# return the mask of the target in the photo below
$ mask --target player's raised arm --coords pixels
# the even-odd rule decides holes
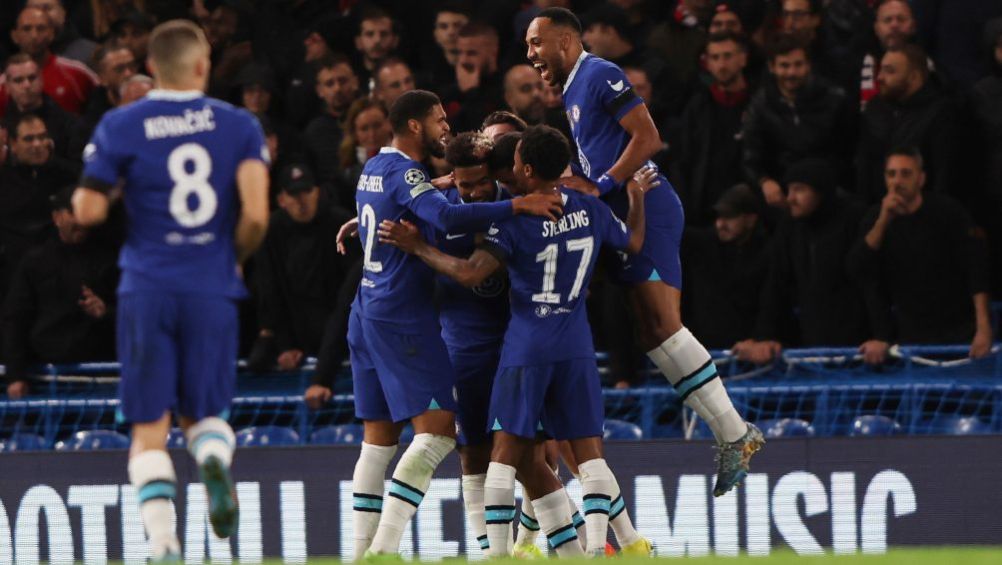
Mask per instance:
[[[467,260],[444,253],[424,240],[416,226],[405,220],[398,222],[384,220],[379,227],[378,234],[380,242],[392,245],[419,258],[437,272],[449,277],[466,287],[476,287],[502,266],[501,262],[490,253],[481,249],[476,250]]]
[[[267,230],[269,213],[268,198],[268,188],[269,180],[267,167],[263,161],[257,160],[244,160],[237,169],[237,187],[241,204],[241,209],[235,235],[235,243],[238,260],[241,264],[255,252],[262,242]]]
[[[639,253],[643,246],[646,228],[645,223],[645,195],[647,191],[659,185],[656,169],[646,167],[637,172],[627,184],[627,192],[629,204],[629,209],[627,217],[627,225],[630,235],[625,251],[634,254]]]

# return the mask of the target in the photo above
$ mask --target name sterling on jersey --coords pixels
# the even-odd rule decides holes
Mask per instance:
[[[154,116],[147,118],[143,121],[146,139],[150,140],[189,135],[201,132],[215,130],[216,126],[212,108],[207,106],[201,110],[186,109],[182,115]]]
[[[547,221],[543,223],[542,237],[553,237],[562,233],[576,229],[589,226],[590,221],[586,210],[579,210],[562,217],[557,222]]]
[[[383,177],[374,175],[372,176],[364,174],[360,176],[357,187],[357,190],[361,191],[377,193],[383,193],[383,182],[382,184]]]

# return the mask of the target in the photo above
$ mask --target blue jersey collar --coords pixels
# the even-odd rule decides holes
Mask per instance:
[[[400,155],[409,160],[413,160],[407,155],[398,149],[391,146],[385,146],[380,149],[380,154],[396,153]]]
[[[154,89],[147,93],[146,97],[152,100],[156,100],[177,101],[181,102],[194,100],[204,96],[203,91],[193,90],[186,90],[184,91],[176,90]]]
[[[567,94],[566,93],[580,67],[582,62],[589,54],[587,51],[582,51],[578,58],[567,79],[563,87],[563,94]]]

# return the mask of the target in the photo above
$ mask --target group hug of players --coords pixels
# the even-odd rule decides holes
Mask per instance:
[[[603,555],[610,525],[624,554],[650,555],[652,544],[633,529],[616,479],[602,455],[603,400],[584,300],[602,245],[619,252],[613,276],[630,290],[648,357],[715,434],[718,450],[715,495],[727,493],[747,475],[750,457],[764,444],[762,433],[736,413],[707,350],[682,324],[680,314],[682,208],[673,189],[648,160],[661,143],[649,113],[619,68],[582,50],[580,21],[568,10],[553,8],[538,13],[527,30],[528,59],[548,84],[560,85],[579,158],[573,166],[568,141],[555,129],[537,125],[519,133],[465,132],[452,139],[440,99],[426,91],[407,91],[390,108],[393,142],[366,163],[357,187],[358,217],[338,235],[356,232],[364,252],[363,276],[351,312],[348,336],[357,416],[364,422],[364,438],[353,476],[353,539],[356,558],[394,555],[439,463],[460,443],[464,505],[482,549],[490,556],[532,556],[536,532],[542,532],[558,556]],[[233,431],[223,417],[234,393],[237,332],[236,301],[245,294],[238,265],[261,243],[267,224],[267,149],[253,116],[202,94],[209,75],[209,47],[199,27],[177,20],[158,26],[151,36],[148,63],[158,87],[143,100],[105,115],[84,153],[85,171],[73,201],[76,220],[87,227],[104,221],[115,198],[124,200],[128,229],[122,252],[117,331],[122,374],[119,393],[121,415],[133,425],[128,475],[136,489],[153,561],[171,561],[181,556],[175,521],[176,475],[164,443],[175,412],[208,493],[210,523],[218,537],[228,537],[236,529],[238,510],[230,469],[235,443]],[[556,472],[557,452],[582,483],[583,509],[571,502]],[[384,497],[385,478],[405,423],[412,422],[416,436],[397,462]],[[431,179],[422,161],[444,156],[455,170],[447,179]],[[513,543],[516,479],[525,488],[517,543]]]

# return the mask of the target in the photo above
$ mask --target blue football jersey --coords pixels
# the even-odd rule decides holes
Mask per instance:
[[[238,272],[234,236],[239,210],[236,177],[237,168],[244,160],[268,161],[267,147],[258,121],[248,112],[197,92],[153,91],[144,99],[104,114],[84,152],[83,186],[108,189],[122,182],[128,234],[118,262],[122,270],[119,292],[166,292],[241,297],[247,293]]]
[[[478,354],[497,354],[508,324],[510,314],[508,293],[509,287],[507,274],[502,270],[489,277],[474,289],[466,288],[450,278],[442,275],[437,276],[437,292],[442,336],[451,355]],[[444,252],[457,257],[467,258],[476,250],[479,233],[468,229],[465,233],[437,233],[437,247]],[[463,203],[457,188],[450,188],[443,193],[451,203]],[[495,193],[495,201],[511,199],[510,194],[498,186]]]
[[[599,249],[603,244],[621,250],[628,245],[630,235],[627,228],[604,203],[596,198],[565,189],[562,193],[564,202],[562,218],[556,223],[539,217],[519,216],[493,224],[485,239],[484,248],[506,263],[511,285],[511,319],[505,336],[500,367],[523,366],[594,357],[594,347],[585,307],[585,297],[598,255]]]
[[[625,74],[617,65],[584,51],[566,80],[563,90],[563,101],[574,140],[578,149],[578,159],[582,170],[593,182],[606,173],[621,156],[630,140],[630,136],[618,121],[633,108],[644,102],[635,92]]]

